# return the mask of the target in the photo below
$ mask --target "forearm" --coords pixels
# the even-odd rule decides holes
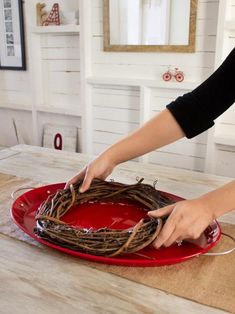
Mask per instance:
[[[137,157],[143,155],[156,149],[171,143],[183,137],[184,137],[184,133],[170,112],[166,109],[154,117],[145,124],[140,128],[131,134],[110,147],[103,153],[110,158],[115,165],[123,162]]]
[[[235,180],[215,190],[204,195],[199,198],[205,205],[208,209],[212,211],[214,215],[214,218],[217,218],[222,215],[234,209],[235,209]]]

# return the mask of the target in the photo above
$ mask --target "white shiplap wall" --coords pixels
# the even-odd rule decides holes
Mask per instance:
[[[5,104],[28,105],[30,104],[30,99],[29,80],[28,74],[27,72],[19,71],[11,71],[1,70],[0,73],[0,103]]]
[[[41,49],[43,72],[44,81],[43,79],[44,103],[46,106],[50,106],[58,108],[63,108],[66,106],[70,109],[78,109],[80,102],[80,62],[79,39],[79,35],[42,35],[41,42]]]
[[[216,30],[219,1],[209,1],[198,0],[196,44],[196,53],[131,53],[103,52],[103,33],[102,0],[94,0],[92,14],[92,68],[94,77],[106,77],[121,78],[154,80],[162,85],[161,76],[168,66],[178,67],[185,72],[185,82],[191,82],[197,85],[205,79],[213,72],[216,40]],[[115,125],[126,125],[123,129],[122,136],[140,125],[143,122],[142,115],[139,120],[133,120],[134,115],[128,114],[132,109],[126,107],[120,110],[120,106],[124,103],[130,101],[130,96],[133,91],[131,87],[126,86],[126,94],[124,93],[121,100],[117,92],[123,93],[123,87],[118,86],[115,87],[108,84],[100,86],[96,85],[93,89],[92,103],[94,110],[94,134],[93,138],[94,148],[94,153],[98,153],[116,141],[119,137],[113,129],[115,119]],[[204,167],[206,151],[207,133],[205,133],[189,141],[185,139],[160,149],[148,155],[147,160],[151,162],[171,166],[202,171]],[[165,108],[166,104],[188,91],[180,85],[181,89],[173,88],[150,88],[149,103],[143,106],[148,106],[149,118],[153,115]],[[141,102],[141,95],[135,99],[135,110],[142,114],[143,110]],[[97,111],[97,106],[103,110]],[[125,115],[125,122],[121,121]],[[107,102],[108,98],[108,106],[103,105]],[[99,129],[96,129],[98,124]]]
[[[203,171],[204,167],[204,161],[206,152],[207,132],[205,132],[190,140],[186,139],[182,139],[174,143],[161,148],[154,152],[150,154],[150,162],[156,163],[164,165],[169,165],[169,164],[173,167],[177,167],[181,168],[198,170],[199,171]],[[177,89],[159,89],[155,88],[152,92],[151,103],[151,109],[152,115],[157,114],[165,108],[166,104],[171,102],[178,96],[179,92]],[[186,91],[181,91],[182,94],[188,92]]]
[[[139,113],[139,88],[120,86],[104,86],[100,85],[98,86],[94,86],[93,91],[92,103],[93,105],[93,153],[98,154],[110,145],[118,140],[126,134],[129,133],[138,127],[140,118]]]

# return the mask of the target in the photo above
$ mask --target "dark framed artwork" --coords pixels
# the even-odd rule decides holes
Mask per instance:
[[[23,6],[23,0],[0,0],[0,69],[9,70],[26,70],[25,50],[24,29]]]

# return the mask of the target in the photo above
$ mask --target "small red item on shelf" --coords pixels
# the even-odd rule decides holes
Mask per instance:
[[[175,81],[182,82],[184,79],[184,73],[177,68],[175,68],[173,72],[170,68],[170,66],[167,71],[162,75],[163,80],[168,81],[170,81],[173,77],[177,80]]]

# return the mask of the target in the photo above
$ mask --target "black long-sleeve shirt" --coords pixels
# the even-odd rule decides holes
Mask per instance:
[[[225,60],[215,72],[205,81],[194,90],[178,98],[166,106],[175,118],[184,132],[187,138],[191,138],[201,133],[214,125],[214,120],[231,106],[235,101],[235,47]]]

